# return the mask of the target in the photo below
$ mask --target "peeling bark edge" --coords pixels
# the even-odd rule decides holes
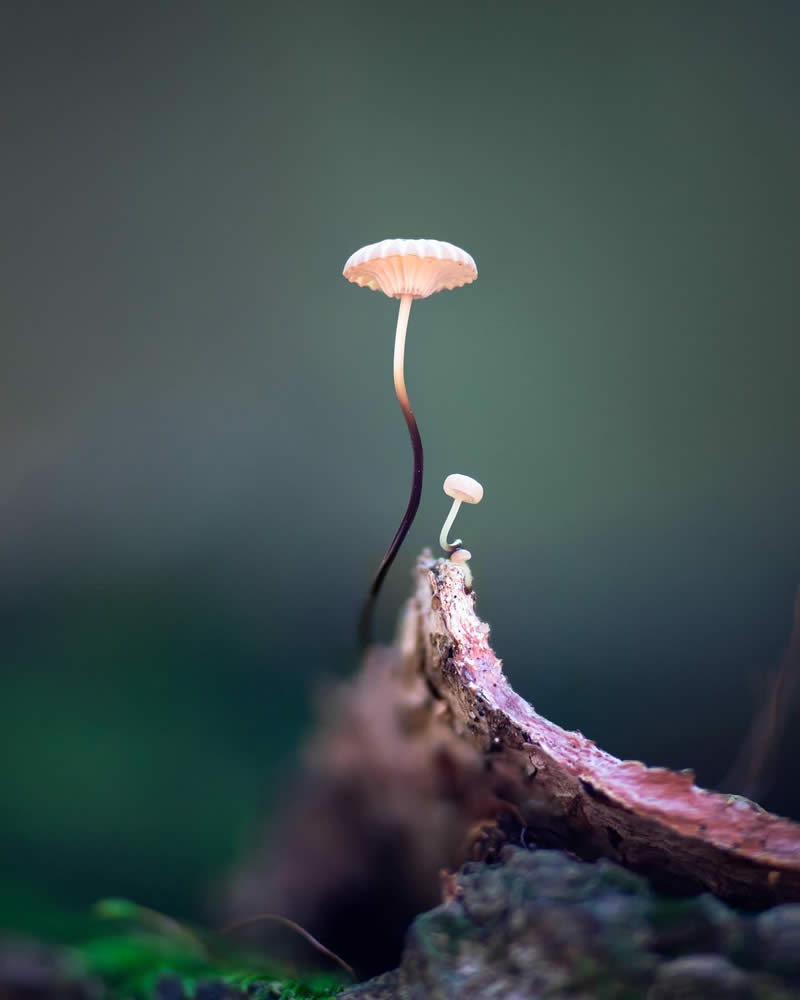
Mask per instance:
[[[586,859],[605,856],[647,876],[662,890],[685,892],[708,890],[732,904],[758,908],[800,899],[800,825],[766,812],[748,799],[711,792],[695,785],[693,774],[616,759],[579,733],[566,731],[536,713],[532,706],[514,692],[503,673],[502,664],[489,644],[489,626],[476,617],[474,593],[466,591],[462,569],[445,559],[435,560],[425,551],[417,563],[415,596],[407,608],[403,632],[416,634],[417,655],[428,682],[447,706],[449,722],[458,736],[496,761],[511,780],[515,804],[534,829],[543,814],[563,831],[564,845]]]

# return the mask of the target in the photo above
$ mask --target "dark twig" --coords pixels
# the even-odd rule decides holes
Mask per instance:
[[[749,732],[735,763],[721,784],[721,789],[734,791],[756,801],[768,791],[770,773],[792,698],[800,676],[800,586],[795,596],[791,635],[777,671],[773,672],[770,676],[765,700],[755,716]]]
[[[268,921],[280,923],[288,927],[300,935],[317,950],[334,961],[341,967],[354,979],[356,978],[354,970],[347,962],[325,946],[309,932],[299,924],[283,915],[271,913],[263,913],[229,925],[216,932],[220,936],[224,936],[257,923]]]

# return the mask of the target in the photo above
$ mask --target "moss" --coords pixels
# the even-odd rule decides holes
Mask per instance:
[[[232,950],[217,939],[212,940],[162,915],[126,902],[114,900],[102,904],[99,911],[105,916],[117,918],[112,925],[102,921],[95,933],[72,947],[70,954],[73,964],[78,966],[85,976],[103,981],[109,997],[139,1000],[229,1000],[245,996],[251,1000],[319,1000],[337,995],[345,987],[342,978],[332,974],[312,974],[304,978],[264,959]]]

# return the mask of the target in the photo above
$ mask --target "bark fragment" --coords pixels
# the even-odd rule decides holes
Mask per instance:
[[[295,920],[364,974],[386,970],[399,961],[405,931],[414,916],[457,891],[452,877],[440,877],[441,869],[454,869],[470,858],[496,857],[505,840],[528,846],[558,848],[589,862],[603,856],[649,878],[655,888],[671,893],[711,892],[727,902],[758,910],[781,902],[800,902],[800,825],[768,813],[744,797],[714,793],[695,786],[692,774],[617,759],[577,732],[568,732],[541,716],[511,688],[489,643],[489,627],[475,614],[475,598],[458,565],[425,552],[416,565],[414,594],[404,610],[395,646],[371,648],[356,678],[327,692],[320,705],[320,724],[276,823],[240,869],[230,890],[225,920],[241,920],[269,909]]]
[[[489,643],[489,627],[475,615],[474,595],[465,589],[462,571],[450,561],[423,556],[418,562],[415,598],[406,613],[416,624],[419,655],[426,678],[447,707],[447,722],[466,743],[485,754],[495,753],[513,787],[513,800],[530,826],[529,838],[554,839],[583,858],[607,857],[650,877],[656,886],[671,891],[709,890],[722,899],[754,908],[800,899],[800,825],[768,813],[746,798],[715,793],[696,786],[692,773],[647,767],[639,761],[620,761],[577,732],[568,732],[541,716],[512,690]]]

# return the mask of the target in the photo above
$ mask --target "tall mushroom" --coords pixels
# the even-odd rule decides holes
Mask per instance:
[[[407,508],[391,543],[377,571],[362,611],[359,630],[362,645],[366,646],[371,639],[372,612],[380,587],[415,517],[420,502],[423,474],[423,450],[418,428],[406,391],[403,368],[406,333],[411,304],[414,299],[425,298],[440,290],[460,287],[477,279],[477,270],[472,256],[450,243],[433,240],[388,239],[362,248],[352,255],[345,265],[343,273],[348,280],[360,286],[382,291],[388,296],[400,300],[394,347],[394,386],[410,435],[413,454],[413,481]]]

